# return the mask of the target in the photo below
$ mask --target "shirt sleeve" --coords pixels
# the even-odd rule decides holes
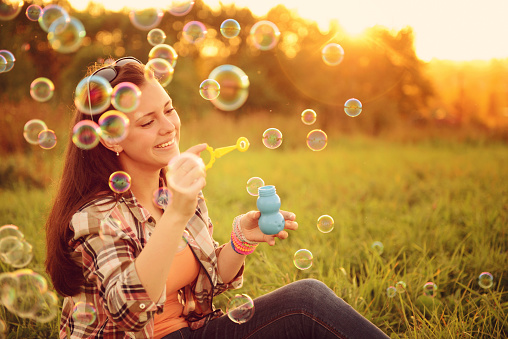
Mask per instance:
[[[102,220],[85,212],[75,213],[70,225],[79,237],[75,244],[74,250],[82,262],[84,277],[88,284],[92,284],[99,293],[101,305],[108,317],[123,331],[139,331],[144,327],[154,314],[162,311],[166,296],[166,291],[164,290],[159,300],[155,303],[150,299],[140,280],[135,267],[135,260],[142,249],[141,243],[126,233],[123,225],[117,226],[110,216]],[[98,229],[102,230],[100,235]],[[105,226],[108,231],[104,231]]]

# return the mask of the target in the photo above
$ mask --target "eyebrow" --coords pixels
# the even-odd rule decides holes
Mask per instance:
[[[145,117],[151,115],[155,114],[155,112],[153,111],[148,113],[142,114],[137,120],[136,118],[136,122]],[[169,100],[165,103],[164,108],[166,108],[172,104],[172,100],[171,99]]]

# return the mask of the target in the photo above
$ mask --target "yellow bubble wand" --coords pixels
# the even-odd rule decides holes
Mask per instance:
[[[247,138],[243,137],[239,137],[235,145],[214,149],[210,146],[208,144],[206,149],[210,154],[210,159],[205,168],[207,170],[212,167],[216,159],[221,157],[226,154],[232,151],[237,149],[241,152],[245,152],[249,147],[250,144]]]

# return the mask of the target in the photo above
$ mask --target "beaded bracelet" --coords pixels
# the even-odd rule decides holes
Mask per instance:
[[[258,244],[257,242],[253,242],[248,240],[244,235],[240,226],[240,220],[243,215],[240,215],[235,218],[233,222],[233,229],[231,233],[231,245],[234,251],[239,254],[243,255],[247,255],[253,253]]]

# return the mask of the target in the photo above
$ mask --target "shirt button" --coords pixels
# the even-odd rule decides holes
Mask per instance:
[[[142,303],[139,305],[139,308],[143,310],[144,309],[146,308],[146,305]]]

